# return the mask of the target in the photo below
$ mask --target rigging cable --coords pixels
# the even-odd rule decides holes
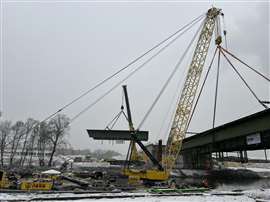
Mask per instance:
[[[198,96],[196,100],[190,116],[189,121],[187,125],[187,130],[189,127],[192,119],[197,106],[203,90],[209,74],[212,67],[213,62],[216,55],[217,51],[218,48],[217,47],[212,58],[209,66],[205,77],[203,81],[202,85],[198,94]]]
[[[217,49],[216,47],[214,54],[213,58],[212,58],[206,74],[206,76],[204,80],[200,90],[197,98],[195,102],[195,104],[192,110],[190,118],[188,123],[187,128],[189,128],[189,126],[197,105],[201,94],[205,83],[207,78],[212,65],[214,59],[217,51]],[[166,115],[162,122],[163,124],[161,125],[165,125],[166,117],[171,117],[169,123],[171,123],[172,123],[174,116],[175,115],[169,116],[169,112],[171,111],[174,106],[174,104],[173,104],[177,95],[178,95],[178,97],[176,100],[176,104],[178,103],[178,99],[179,101],[181,95],[179,95],[178,94],[177,90],[176,92],[171,102],[170,101],[170,106],[171,106],[166,113]],[[161,133],[163,126],[162,126],[159,131],[158,136],[156,139],[156,142]],[[165,131],[167,131],[171,128],[170,124],[169,124]],[[189,134],[197,134],[197,132],[186,132]],[[177,86],[180,86],[180,84],[182,80],[179,80],[179,84],[178,82]],[[163,139],[163,136],[162,137]]]
[[[164,84],[161,89],[154,101],[144,116],[142,120],[139,125],[137,130],[139,130],[145,122],[149,115],[152,111],[158,101],[168,85],[172,78],[175,74],[175,73],[178,69],[183,60],[190,48],[202,27],[204,22],[203,20],[203,22],[198,29],[192,39],[188,45],[186,49],[177,63],[173,70]]]
[[[220,50],[221,52],[230,65],[239,77],[244,83],[249,90],[259,103],[266,109],[269,108],[263,103],[262,103],[260,99],[259,99],[255,93],[248,84],[245,80],[240,73],[234,66],[231,62],[223,52],[221,48]]]
[[[117,114],[106,126],[105,129],[109,129],[108,130],[112,129],[115,124],[119,118],[122,113],[122,110],[118,113]]]
[[[265,79],[270,82],[270,78],[267,77],[255,69],[251,67],[251,66],[244,62],[233,54],[231,53],[227,50],[220,46],[221,49],[232,57],[237,60],[241,63],[243,64],[250,69]]]
[[[129,121],[127,116],[123,110],[122,110],[119,115],[118,117],[113,124],[112,124],[110,129],[112,129],[114,127],[121,115],[123,115],[126,121],[128,122]]]
[[[218,92],[219,81],[220,65],[220,50],[219,48],[218,57],[218,64],[217,68],[216,83],[215,94],[214,99],[215,97],[214,102],[213,118],[212,127],[213,128],[215,127],[216,115],[217,102]]]
[[[182,32],[167,44],[163,47],[161,49],[148,59],[142,64],[135,69],[130,73],[123,79],[119,82],[117,83],[111,88],[102,95],[97,99],[74,116],[71,120],[72,123],[75,120],[84,113],[91,108],[100,101],[106,96],[109,94],[120,85],[129,78],[133,75],[139,70],[141,69],[153,59],[162,52],[174,42],[181,36],[193,27],[197,22]]]
[[[126,120],[127,118],[126,114],[125,116],[123,101],[124,101],[124,94],[122,90],[121,104],[120,111],[121,112],[118,112],[116,116],[106,125],[105,129],[109,129],[108,130],[112,129],[118,120],[121,115],[123,114],[125,117]]]
[[[107,77],[83,93],[79,96],[74,99],[53,113],[43,120],[43,122],[44,122],[51,118],[63,110],[79,100],[83,97],[90,93],[90,92],[94,90],[108,81],[123,71],[129,67],[134,64],[142,58],[147,55],[154,50],[159,47],[166,42],[175,36],[188,27],[195,23],[195,24],[203,18],[204,15],[205,17],[205,13],[203,13],[203,14],[194,19],[190,22],[185,25],[181,28],[179,29],[168,37],[163,40],[145,52],[133,60],[125,66],[120,69],[111,75]]]

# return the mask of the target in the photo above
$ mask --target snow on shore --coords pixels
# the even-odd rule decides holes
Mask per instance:
[[[180,196],[162,196],[158,197],[156,196],[152,196],[147,193],[122,193],[119,195],[130,195],[130,197],[126,198],[102,199],[98,199],[98,202],[130,202],[128,201],[137,202],[141,202],[139,201],[148,202],[198,202],[253,202],[261,200],[262,201],[270,201],[270,189],[265,190],[253,190],[243,191],[241,195],[228,195],[233,192],[218,192],[214,191],[207,193],[202,194],[204,195]],[[23,201],[30,200],[34,198],[39,198],[60,197],[58,198],[65,197],[70,196],[70,197],[74,196],[78,196],[78,194],[24,194],[20,193],[16,194],[12,194],[0,193],[0,201],[3,202],[8,201],[8,202],[21,200]],[[82,199],[78,200],[64,200],[68,202],[74,201],[79,202],[88,202],[97,201],[97,199]],[[139,197],[137,198],[132,196],[136,195],[145,194],[145,197]],[[89,194],[83,194],[79,196],[89,196]],[[49,202],[57,202],[55,199]],[[95,194],[98,195],[109,195],[107,194]]]
[[[99,199],[98,202],[255,202],[255,200],[246,196],[182,196],[178,197],[154,197],[140,198],[136,198],[130,199],[132,198],[118,199]],[[79,200],[75,202],[88,202],[97,201],[93,199],[93,200],[86,199],[84,200]],[[68,202],[72,202],[70,201],[65,201]]]

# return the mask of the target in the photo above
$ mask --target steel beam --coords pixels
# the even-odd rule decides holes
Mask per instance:
[[[87,131],[90,138],[92,138],[96,140],[125,140],[129,141],[133,140],[132,134],[130,133],[135,133],[128,130],[92,130],[88,129]],[[140,141],[148,141],[148,131],[136,131],[136,138]]]

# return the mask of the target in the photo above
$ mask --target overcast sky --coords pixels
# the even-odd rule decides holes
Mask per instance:
[[[41,120],[55,111],[103,79],[128,63],[133,59],[196,17],[207,11],[212,6],[213,1],[200,3],[174,2],[141,2],[133,3],[109,2],[27,1],[7,1],[3,0],[1,12],[2,32],[2,42],[1,59],[3,72],[1,82],[3,119],[15,121],[20,120],[25,120],[29,117]],[[228,47],[233,53],[264,74],[269,76],[269,2],[237,2],[232,1],[213,3],[217,7],[222,8],[225,15]],[[199,25],[195,25],[193,29],[179,39],[163,53],[125,83],[128,87],[134,123],[137,126],[190,41]],[[81,116],[72,123],[68,140],[75,148],[104,149],[112,149],[122,152],[126,151],[128,144],[118,145],[102,144],[88,138],[86,128],[103,129],[106,125],[120,110],[122,91],[120,86],[95,106]],[[217,125],[219,125],[263,109],[237,77],[223,59],[222,61],[217,111]],[[168,88],[145,123],[142,129],[150,131],[150,141],[155,142],[161,138],[165,141],[168,136],[168,129],[172,115],[175,109],[176,99],[180,92],[183,76],[190,63],[195,44],[189,52]],[[213,69],[190,128],[191,131],[199,132],[211,128],[212,122],[213,106],[215,83],[215,67]],[[137,65],[90,94],[63,112],[71,118],[77,113],[97,98]],[[255,75],[244,67],[234,62],[239,70],[261,99],[269,100],[269,83]],[[212,41],[207,60],[206,67],[209,63],[209,58],[213,56],[214,41]],[[127,125],[122,118],[116,128],[127,129]]]

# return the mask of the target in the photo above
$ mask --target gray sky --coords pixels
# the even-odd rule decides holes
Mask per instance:
[[[3,101],[1,105],[3,112],[3,118],[14,121],[32,117],[40,120],[54,112],[77,96],[139,55],[196,17],[205,12],[214,3],[210,2],[193,3],[181,2],[139,2],[135,3],[101,2],[33,1],[9,1],[3,0],[1,13],[2,31],[2,45],[3,87]],[[235,54],[264,74],[269,74],[269,2],[242,2],[236,3],[231,2],[214,2],[215,6],[223,9],[227,31],[228,47]],[[162,54],[127,82],[134,122],[137,126],[149,107],[186,47],[198,27],[196,27],[182,37]],[[71,125],[69,141],[75,148],[104,149],[112,149],[122,152],[126,151],[128,144],[113,146],[107,143],[102,144],[89,139],[85,129],[90,128],[103,129],[106,125],[120,109],[122,92],[121,86],[94,107],[84,114]],[[220,90],[218,100],[217,125],[230,121],[263,109],[251,95],[223,60],[221,71]],[[168,126],[176,103],[174,98],[177,91],[180,92],[178,83],[191,60],[192,53],[194,49],[194,45],[174,79],[150,116],[142,129],[150,131],[150,141],[154,142],[161,138],[165,141],[168,135]],[[196,132],[211,128],[215,82],[215,70],[210,77],[190,129]],[[269,84],[249,71],[243,66],[237,65],[259,97],[265,100],[269,99]],[[63,112],[71,117],[92,102],[120,79],[115,79],[87,96],[74,105]],[[212,41],[206,64],[209,64],[209,59],[213,54],[214,45]],[[117,127],[122,129],[127,128],[127,124],[122,120]],[[128,70],[121,78],[129,72]]]

